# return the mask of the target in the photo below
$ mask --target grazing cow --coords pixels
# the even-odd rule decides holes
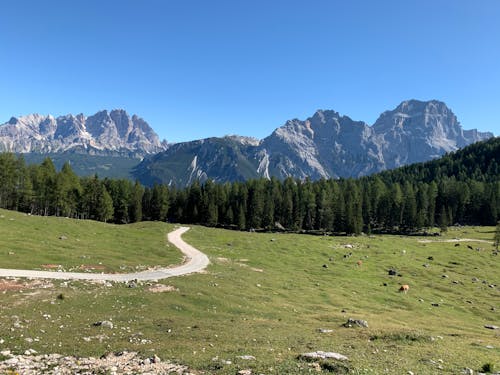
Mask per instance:
[[[407,293],[409,289],[409,285],[405,284],[403,286],[402,284],[399,290],[400,292],[404,292],[405,294]]]
[[[362,266],[363,262],[360,260],[358,260],[357,263],[358,266]]]

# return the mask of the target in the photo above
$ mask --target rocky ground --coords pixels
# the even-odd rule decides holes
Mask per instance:
[[[72,356],[63,356],[59,354],[49,354],[39,355],[33,350],[27,350],[23,355],[14,355],[8,350],[2,350],[0,356],[4,359],[0,361],[0,374],[19,374],[26,375],[49,374],[65,375],[76,374],[180,374],[186,375],[191,373],[185,366],[177,365],[167,361],[163,361],[156,355],[150,358],[140,358],[136,352],[127,352],[111,353],[100,358],[80,358]]]

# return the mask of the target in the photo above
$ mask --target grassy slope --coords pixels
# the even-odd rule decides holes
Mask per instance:
[[[8,292],[2,296],[0,311],[0,337],[6,341],[2,346],[21,351],[31,347],[41,352],[77,353],[81,355],[99,355],[112,350],[138,350],[149,356],[153,350],[163,359],[169,358],[210,373],[233,374],[240,368],[254,368],[256,373],[309,373],[308,364],[295,359],[298,353],[315,350],[336,351],[349,356],[352,373],[437,373],[437,366],[443,366],[441,373],[458,373],[465,367],[480,369],[483,363],[491,362],[500,367],[500,339],[498,331],[483,329],[484,324],[500,324],[500,285],[499,258],[491,255],[491,244],[464,242],[457,247],[452,243],[419,243],[417,237],[320,237],[293,235],[245,233],[195,227],[183,237],[210,256],[212,263],[208,273],[169,279],[164,282],[179,288],[179,292],[149,293],[146,285],[131,289],[123,285],[108,287],[75,282],[55,284],[53,288],[38,291]],[[467,233],[451,230],[447,236],[491,239],[493,228],[466,228]],[[341,328],[348,317],[364,319],[369,322],[369,329]],[[112,330],[91,326],[94,321],[112,318],[116,327]],[[400,283],[408,283],[412,289],[405,295],[397,292]],[[389,277],[386,271],[391,267],[396,267],[403,277]],[[236,357],[245,354],[256,356],[256,361],[245,361]],[[318,328],[334,329],[332,333],[320,334]],[[14,328],[15,316],[21,321],[22,328]],[[467,244],[484,249],[480,251],[467,249]],[[233,361],[231,365],[222,365],[221,359]],[[26,337],[40,339],[31,343],[25,341]],[[62,300],[55,298],[60,292],[66,297]],[[353,249],[344,248],[345,244],[353,244]],[[360,259],[364,262],[360,268],[356,263]],[[496,284],[497,288],[489,288],[487,284]],[[473,277],[479,278],[481,282],[472,282]],[[342,255],[353,252],[348,259]]]
[[[122,226],[83,220],[75,220],[63,218],[30,216],[12,211],[0,210],[0,268],[42,269],[42,265],[50,264],[61,265],[64,270],[76,270],[81,265],[99,266],[99,272],[125,272],[148,266],[177,264],[182,262],[182,254],[166,244],[166,233],[171,230],[172,226],[160,222],[148,223],[140,223]]]

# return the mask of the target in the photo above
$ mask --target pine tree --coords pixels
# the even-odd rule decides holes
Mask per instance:
[[[495,248],[498,252],[500,244],[500,221],[498,221],[496,226],[494,238],[494,244]]]
[[[4,153],[0,155],[0,207],[6,208],[10,209],[15,207],[15,198],[16,188],[18,177],[17,161],[15,155],[11,153]]]
[[[103,184],[101,184],[100,189],[100,193],[97,201],[96,214],[99,221],[107,222],[113,218],[113,201],[110,195]]]
[[[443,232],[447,232],[449,223],[449,219],[447,211],[445,205],[441,206],[440,214],[438,220],[439,227],[442,233]]]
[[[129,216],[131,222],[138,222],[142,221],[143,210],[142,209],[142,202],[144,193],[144,189],[137,180],[133,188],[131,195],[129,207]]]
[[[77,213],[77,207],[81,192],[80,180],[78,177],[73,171],[69,163],[65,163],[60,172],[56,175],[54,192],[55,208],[55,212],[56,216],[63,215],[61,216],[74,217]]]

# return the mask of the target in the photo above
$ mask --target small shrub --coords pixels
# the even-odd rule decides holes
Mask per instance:
[[[492,373],[494,370],[494,365],[491,363],[485,363],[482,367],[482,371],[486,373]]]
[[[348,374],[350,371],[349,367],[339,363],[337,363],[326,361],[321,361],[320,364],[321,369],[327,372],[331,372],[337,374]]]
[[[59,293],[61,294],[58,294],[56,298],[59,300],[64,300],[65,298],[64,294],[63,293]]]

